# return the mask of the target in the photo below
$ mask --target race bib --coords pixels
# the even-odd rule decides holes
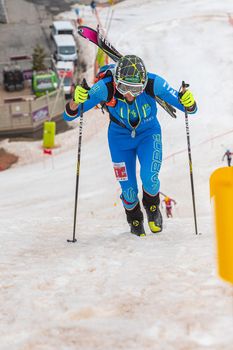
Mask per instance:
[[[128,179],[127,171],[126,167],[125,162],[120,162],[122,163],[113,163],[114,170],[116,178],[119,181],[127,181]]]

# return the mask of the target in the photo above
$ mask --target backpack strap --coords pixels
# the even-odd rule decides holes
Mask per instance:
[[[112,80],[106,83],[106,85],[108,92],[107,102],[104,104],[107,106],[114,107],[116,105],[117,101],[114,97],[116,90],[115,85],[113,79]]]
[[[122,122],[113,116],[109,113],[110,121],[111,121],[124,128],[126,128],[126,125]]]
[[[149,78],[146,86],[145,91],[148,95],[154,98],[155,98],[154,90],[153,85],[154,87],[154,79],[150,78]]]

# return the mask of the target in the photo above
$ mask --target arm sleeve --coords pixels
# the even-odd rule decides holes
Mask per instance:
[[[87,101],[84,102],[84,112],[85,112],[91,109],[98,104],[103,101],[107,101],[108,95],[108,89],[104,80],[105,79],[102,79],[92,86],[88,93],[89,97]],[[71,121],[75,119],[80,116],[80,104],[78,107],[76,111],[72,111],[69,107],[69,103],[67,103],[63,116],[64,120],[69,121]]]
[[[168,84],[166,80],[165,80],[161,77],[157,75],[151,74],[152,77],[153,75],[154,81],[154,87],[153,85],[154,93],[155,95],[161,98],[168,103],[182,111],[186,111],[183,105],[179,102],[178,91],[173,88]],[[191,110],[189,111],[187,110],[188,113],[195,113],[197,109],[195,107],[195,110]]]

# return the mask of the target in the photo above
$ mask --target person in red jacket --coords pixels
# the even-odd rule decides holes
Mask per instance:
[[[167,196],[166,195],[162,202],[166,203],[165,204],[166,212],[167,217],[170,218],[168,217],[173,217],[172,212],[172,203],[173,201],[174,205],[176,205],[176,201],[173,199]]]

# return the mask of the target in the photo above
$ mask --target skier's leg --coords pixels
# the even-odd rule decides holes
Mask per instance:
[[[121,198],[123,205],[125,209],[127,220],[129,224],[131,229],[131,233],[141,236],[145,235],[145,232],[143,224],[143,214],[141,210],[140,205],[138,198],[138,190],[136,178],[136,154],[134,150],[128,151],[118,151],[118,156],[114,155],[112,159],[113,161],[113,165],[116,177],[121,187],[122,191],[120,198]]]
[[[160,202],[159,193],[158,194],[154,196],[150,196],[148,193],[143,190],[143,197],[142,202],[147,214],[148,223],[150,230],[154,233],[161,232],[162,230],[162,226],[163,222],[162,215],[160,211],[159,206]]]
[[[115,137],[110,134],[109,139],[109,146],[114,169],[115,174],[117,179],[118,180],[122,190],[121,196],[120,197],[126,213],[127,220],[129,224],[131,229],[131,233],[141,236],[145,235],[145,232],[143,224],[143,214],[140,208],[138,197],[138,189],[136,175],[136,149],[122,149],[119,147],[117,147],[117,143]]]
[[[138,156],[141,168],[140,171],[140,176],[143,184],[143,188],[146,192],[152,196],[154,196],[158,194],[160,187],[160,182],[158,177],[161,166],[162,160],[162,150],[161,133],[155,133],[154,134],[150,134],[145,137],[143,141],[139,145],[137,151]]]
[[[159,196],[160,182],[158,178],[162,160],[162,150],[161,135],[160,130],[156,130],[156,133],[147,135],[139,145],[137,151],[138,156],[141,167],[140,174],[143,186],[143,204],[146,210],[148,221],[149,226],[151,231],[155,233],[162,231],[162,216],[159,208],[160,200]]]
[[[143,223],[143,214],[140,207],[140,203],[138,202],[136,206],[132,209],[130,210],[125,208],[126,215],[127,219],[128,224],[129,222],[131,233],[132,233],[138,236],[146,236]]]

